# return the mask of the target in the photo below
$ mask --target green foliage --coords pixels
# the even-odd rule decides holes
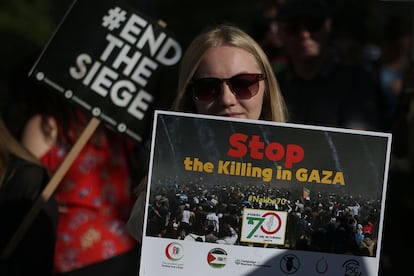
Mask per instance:
[[[50,17],[50,0],[21,0],[17,1],[13,0],[7,0],[1,4],[0,15],[0,31],[3,32],[12,33],[24,37],[29,41],[33,41],[35,44],[40,46],[44,44],[53,31],[54,25]]]
[[[3,78],[7,78],[11,73],[16,65],[21,63],[29,56],[40,51],[46,43],[55,28],[55,25],[50,15],[51,0],[2,0],[0,6],[0,34],[3,43],[0,44],[0,57],[2,61],[0,68],[0,72]]]

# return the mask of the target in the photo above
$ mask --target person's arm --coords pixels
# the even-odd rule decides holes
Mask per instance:
[[[38,158],[44,155],[52,146],[56,142],[57,136],[57,123],[51,116],[48,120],[49,127],[51,128],[50,135],[48,135],[43,131],[42,126],[42,115],[36,115],[30,119],[29,119],[23,130],[22,137],[22,145],[33,154]]]

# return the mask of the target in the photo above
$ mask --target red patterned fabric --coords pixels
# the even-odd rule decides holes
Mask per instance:
[[[58,233],[55,250],[54,265],[56,272],[65,272],[104,260],[128,251],[138,244],[125,232],[124,227],[130,213],[133,201],[130,191],[129,168],[126,159],[127,154],[131,154],[125,146],[125,140],[115,134],[110,139],[106,138],[100,141],[98,146],[88,142],[73,163],[59,185],[56,191],[57,199],[61,210],[59,214]],[[69,151],[72,145],[59,141],[41,159],[42,163],[49,168],[52,174],[57,170]]]

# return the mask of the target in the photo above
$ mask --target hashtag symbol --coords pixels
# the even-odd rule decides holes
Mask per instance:
[[[107,12],[109,13],[103,17],[103,21],[102,26],[105,27],[106,27],[111,31],[115,29],[120,27],[120,23],[124,22],[126,19],[126,12],[118,7],[111,9]]]

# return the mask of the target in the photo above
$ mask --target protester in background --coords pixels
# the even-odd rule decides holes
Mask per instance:
[[[387,207],[385,217],[383,234],[384,238],[381,246],[382,256],[382,271],[381,275],[403,274],[412,258],[403,252],[410,250],[414,245],[413,239],[408,239],[401,233],[405,233],[407,226],[405,221],[395,214],[404,213],[410,214],[414,213],[414,207],[411,195],[414,193],[414,186],[408,184],[412,182],[414,175],[414,67],[410,66],[406,72],[402,82],[403,86],[399,101],[397,112],[392,128],[392,146],[387,195]]]
[[[95,131],[65,174],[56,191],[57,200],[59,205],[59,220],[54,260],[54,268],[56,275],[136,275],[136,259],[138,255],[138,244],[125,231],[124,227],[131,210],[134,198],[132,191],[133,160],[134,154],[132,154],[135,143],[117,132],[101,124]],[[52,175],[57,171],[76,141],[91,119],[88,114],[59,95],[44,90],[42,94],[37,95],[32,104],[37,111],[33,111],[33,115],[28,121],[22,133],[22,143],[29,150],[48,168]]]
[[[252,31],[251,35],[258,43],[262,48],[266,54],[276,74],[283,69],[287,61],[285,56],[283,52],[283,44],[280,37],[278,23],[276,19],[279,8],[279,6],[285,2],[285,0],[268,0],[265,4],[253,22]]]
[[[412,38],[411,23],[400,17],[389,17],[385,24],[385,39],[382,51],[382,55],[380,61],[379,76],[383,108],[382,115],[384,119],[384,130],[387,131],[391,130],[395,121],[400,103],[401,96],[403,92],[403,83],[405,75],[411,63],[412,44]]]
[[[230,25],[220,25],[209,28],[197,36],[188,47],[181,61],[178,82],[178,92],[172,107],[176,111],[188,112],[247,119],[257,119],[270,121],[285,122],[287,117],[284,101],[271,65],[266,55],[256,41],[238,27]],[[129,233],[140,242],[142,237],[145,201],[146,180],[138,188],[139,196],[135,204],[127,225]]]
[[[399,133],[404,141],[399,149],[401,154],[407,158],[408,170],[411,175],[410,180],[414,175],[414,66],[412,65],[407,71],[403,81],[404,85],[403,92],[401,98],[399,112],[398,116],[400,120],[400,124],[393,129],[394,133],[401,131],[403,133]]]
[[[331,52],[329,42],[331,27],[331,20],[329,8],[323,0],[288,0],[280,8],[277,17],[280,35],[289,61],[284,71],[278,72],[278,80],[289,110],[290,122],[306,124],[361,129],[378,130],[380,126],[378,108],[378,96],[372,78],[363,68],[338,61]]]
[[[0,119],[0,219],[2,222],[0,229],[0,275],[5,276],[33,275],[52,275],[53,269],[53,258],[56,235],[56,229],[58,217],[57,206],[54,195],[48,198],[31,223],[25,228],[25,232],[22,238],[18,240],[15,246],[10,249],[9,256],[4,256],[6,247],[30,210],[39,197],[45,187],[49,181],[49,175],[46,169],[40,165],[37,159],[26,150],[22,146],[9,132],[1,117]]]

